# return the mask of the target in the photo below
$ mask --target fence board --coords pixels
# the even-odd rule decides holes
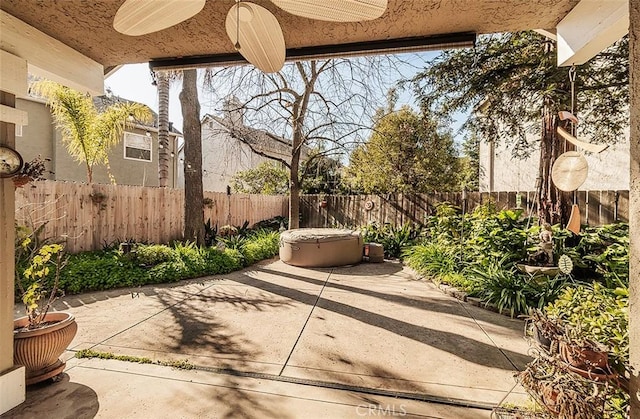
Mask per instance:
[[[85,184],[68,182],[40,181],[31,183],[16,191],[16,221],[20,224],[36,227],[46,223],[42,236],[65,241],[66,250],[73,253],[81,251],[101,249],[103,245],[119,241],[130,240],[164,243],[181,238],[184,224],[184,190],[119,185]],[[232,195],[228,196],[224,193],[205,192],[205,197],[211,198],[213,202],[210,208],[203,208],[204,220],[211,218],[212,224],[220,226],[231,223],[240,225],[247,221],[252,225],[262,220],[278,216],[286,216],[288,212],[288,196]]]
[[[325,196],[329,204],[327,209],[318,208],[319,197],[315,195],[301,195],[301,227],[317,227],[334,226],[357,227],[373,222],[402,224],[407,222],[424,223],[427,216],[434,215],[436,205],[446,201],[462,209],[463,202],[461,193],[443,193],[436,192],[428,194],[405,195],[401,194],[375,195]],[[594,226],[619,221],[628,222],[628,191],[576,191],[575,198],[580,210],[582,224]],[[529,216],[530,211],[536,217],[539,209],[535,206],[536,192],[523,192],[508,191],[510,192],[466,192],[465,211],[471,212],[479,205],[494,201],[497,209],[507,209],[516,208],[518,194],[521,195],[521,207],[524,211],[524,216]],[[367,212],[364,207],[368,200],[374,201],[374,208]]]

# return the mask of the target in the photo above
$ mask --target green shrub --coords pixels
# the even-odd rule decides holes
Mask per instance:
[[[260,260],[271,258],[279,253],[279,233],[265,230],[260,230],[247,237],[246,241],[242,246],[240,250],[245,260],[245,265],[250,265]]]
[[[428,243],[430,244],[417,245],[407,249],[404,253],[404,261],[410,267],[420,273],[438,277],[455,272],[455,268],[456,248],[435,243]]]
[[[406,223],[400,227],[387,223],[380,226],[376,223],[372,223],[360,229],[365,243],[378,243],[383,245],[384,251],[384,257],[389,259],[396,258],[401,258],[404,250],[415,244],[418,240],[422,233],[422,227],[411,223]]]
[[[158,264],[152,267],[148,270],[149,278],[148,283],[163,283],[174,282],[182,279],[186,279],[192,277],[200,275],[194,275],[194,274],[183,260],[178,258],[178,259],[166,261]]]
[[[629,359],[629,336],[628,331],[629,313],[628,309],[629,301],[629,293],[627,287],[619,287],[615,289],[609,289],[595,281],[591,286],[580,286],[567,288],[554,303],[548,305],[545,310],[550,318],[561,320],[570,326],[572,330],[584,337],[607,345],[610,349],[610,356],[615,367],[622,372]]]
[[[135,262],[120,256],[118,251],[105,251],[85,252],[70,256],[67,264],[60,274],[60,288],[71,294],[97,290],[104,290],[119,287],[127,287],[145,284],[148,279],[148,273]]]
[[[228,273],[243,268],[243,258],[240,252],[234,249],[225,249],[223,252],[215,248],[205,248],[204,250],[205,270],[206,274],[211,275]]]
[[[136,250],[136,258],[139,263],[145,265],[156,265],[163,262],[167,262],[177,257],[177,253],[173,249],[166,245],[139,245]]]
[[[186,266],[188,275],[193,276],[199,276],[207,273],[206,270],[205,253],[204,248],[200,248],[193,242],[182,243],[178,242],[174,244],[174,249],[177,256]]]
[[[522,314],[527,313],[530,307],[542,308],[550,302],[554,301],[569,281],[572,281],[571,277],[561,274],[551,277],[544,275],[532,277],[528,274],[522,273],[516,268],[514,263],[508,261],[506,257],[498,261],[492,260],[487,266],[477,265],[471,266],[463,272],[474,283],[476,295],[486,304],[493,304],[500,310],[508,310],[512,317],[516,314]]]
[[[116,250],[86,252],[70,255],[68,263],[62,270],[60,276],[60,289],[69,294],[149,284],[173,282],[184,279],[209,275],[229,273],[259,260],[272,257],[279,252],[279,233],[262,230],[250,232],[240,249],[227,249],[221,251],[215,247],[199,247],[194,243],[173,243],[172,247],[164,245],[140,245],[135,255],[129,254],[124,255]],[[16,299],[21,295],[16,284]],[[23,271],[25,267],[17,267]]]

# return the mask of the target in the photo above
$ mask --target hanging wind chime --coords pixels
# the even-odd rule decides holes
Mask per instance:
[[[572,206],[570,217],[566,229],[578,235],[580,231],[580,212],[577,203],[577,196],[575,192],[586,180],[588,173],[588,164],[583,154],[577,151],[566,151],[557,158],[553,165],[551,175],[553,182],[558,189],[567,192],[574,192],[574,202]],[[576,134],[578,119],[575,115],[575,104],[576,94],[575,90],[576,72],[575,66],[572,66],[569,71],[569,78],[571,86],[571,111],[560,111],[559,116],[560,120],[565,121],[565,127],[557,127],[557,132],[566,142],[570,143],[579,148],[596,153],[601,153],[609,146],[600,144],[594,144],[576,139]]]

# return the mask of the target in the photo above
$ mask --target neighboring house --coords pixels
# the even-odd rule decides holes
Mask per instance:
[[[74,161],[61,140],[61,133],[56,127],[46,102],[38,98],[29,97],[25,99],[16,98],[16,108],[27,111],[29,115],[29,126],[16,126],[16,147],[26,161],[30,161],[39,155],[43,158],[50,159],[47,163],[47,169],[54,173],[47,174],[47,178],[56,180],[86,182],[87,178],[84,164]],[[132,128],[127,128],[122,140],[108,153],[111,172],[118,184],[152,186],[159,185],[158,164],[158,141],[157,114],[153,113],[153,122],[147,125],[136,123]],[[168,187],[176,187],[177,183],[176,158],[179,140],[182,136],[178,130],[171,127],[169,137],[169,147],[174,156],[170,161]],[[99,108],[115,103],[128,100],[110,95],[94,97],[94,103]],[[94,168],[93,179],[95,183],[110,183],[106,167],[99,165]]]
[[[244,112],[239,103],[232,99],[225,102],[223,113],[222,117],[206,114],[202,120],[202,151],[203,187],[204,191],[227,192],[227,186],[231,186],[233,174],[253,168],[266,161],[276,162],[272,157],[289,163],[291,156],[291,142],[272,135],[264,131],[252,128],[244,125]],[[181,148],[179,167],[178,183],[180,187],[184,187],[184,176],[181,168],[184,155]],[[305,159],[309,153],[305,147],[302,152],[301,160]]]
[[[481,142],[479,156],[480,169],[479,184],[479,192],[508,191],[534,191],[539,167],[539,142],[532,136],[528,139],[530,144],[535,144],[536,148],[527,159],[519,159],[512,157],[511,150],[505,144],[497,145],[492,142]],[[602,153],[596,154],[577,149],[583,153],[588,163],[588,175],[586,180],[579,190],[628,190],[630,177],[629,142],[629,132],[627,128],[624,136],[618,143],[611,145]]]

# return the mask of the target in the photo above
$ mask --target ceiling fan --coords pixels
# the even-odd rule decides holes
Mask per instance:
[[[263,71],[271,73],[279,71],[284,64],[286,49],[281,27],[275,16],[265,8],[249,1],[236,0],[236,4],[228,12],[225,23],[227,33],[238,52],[249,62]],[[114,18],[113,26],[117,31],[129,36],[139,36],[162,30],[182,22],[194,16],[204,8],[206,0],[126,0],[119,8]],[[334,22],[353,22],[376,19],[385,12],[388,0],[270,0],[278,7],[292,14],[311,19]]]

